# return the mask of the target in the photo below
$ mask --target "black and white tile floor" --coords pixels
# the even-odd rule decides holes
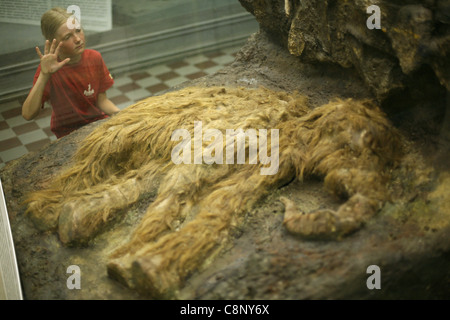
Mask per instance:
[[[133,103],[161,92],[181,83],[214,73],[233,62],[236,54],[240,47],[230,47],[219,51],[205,54],[200,54],[167,64],[159,65],[128,74],[116,76],[114,86],[107,91],[107,96],[122,110]],[[37,150],[56,139],[50,128],[51,107],[46,106],[38,117],[32,121],[26,121],[21,115],[21,106],[24,98],[0,104],[0,168],[4,167],[7,162],[18,158],[30,152]]]

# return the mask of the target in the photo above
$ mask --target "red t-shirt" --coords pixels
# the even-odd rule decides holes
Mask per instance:
[[[52,75],[45,88],[42,100],[42,108],[45,101],[49,100],[52,106],[51,127],[52,132],[59,138],[89,123],[108,117],[97,105],[98,94],[104,92],[112,86],[114,82],[112,77],[106,66],[100,53],[94,50],[89,49],[85,49],[79,62],[73,65],[66,65]],[[40,64],[35,75],[33,85],[36,83],[41,70]]]

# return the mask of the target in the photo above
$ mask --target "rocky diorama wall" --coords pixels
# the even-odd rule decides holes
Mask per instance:
[[[448,164],[448,99],[449,1],[351,1],[241,0],[242,5],[255,15],[262,29],[248,39],[231,65],[210,76],[185,83],[160,96],[141,101],[109,119],[94,123],[6,165],[0,173],[10,216],[25,299],[293,299],[450,298],[450,176]],[[242,164],[219,161],[218,155],[226,156],[229,145],[224,138],[228,129],[254,129],[260,153]],[[187,152],[192,148],[192,162],[175,164],[172,150]],[[278,155],[277,170],[262,176],[268,154]],[[242,148],[249,158],[253,151],[251,139]],[[170,135],[181,130],[182,145]],[[233,159],[239,159],[238,147],[231,152]],[[77,279],[69,270],[82,270]]]
[[[328,0],[324,1],[306,0],[277,0],[273,1],[255,0],[240,0],[243,6],[255,16],[261,27],[294,55],[299,57],[304,61],[323,63],[336,63],[344,67],[354,67],[365,82],[380,100],[399,88],[404,88],[412,81],[419,70],[429,69],[436,79],[426,78],[431,83],[438,83],[450,91],[450,62],[448,58],[450,51],[450,2],[446,0],[426,1],[376,1],[364,0],[344,1]]]

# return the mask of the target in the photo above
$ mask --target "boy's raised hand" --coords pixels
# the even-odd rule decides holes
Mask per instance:
[[[37,46],[36,51],[40,58],[41,72],[45,74],[51,74],[57,71],[67,63],[70,61],[70,58],[66,58],[66,59],[62,61],[58,61],[58,55],[61,43],[61,41],[56,47],[56,39],[53,40],[50,46],[50,40],[46,40],[45,45],[44,52],[43,56],[41,52]]]

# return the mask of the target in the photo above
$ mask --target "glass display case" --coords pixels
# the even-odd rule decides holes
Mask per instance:
[[[174,0],[128,1],[124,0],[78,1],[51,0],[47,1],[22,0],[20,1],[1,1],[0,6],[0,38],[3,44],[0,48],[0,140],[0,168],[9,161],[38,148],[56,138],[49,130],[51,108],[47,106],[35,123],[21,119],[20,108],[25,96],[31,88],[34,75],[39,64],[39,58],[35,50],[36,45],[43,51],[44,41],[40,28],[40,16],[54,5],[69,9],[72,5],[80,9],[79,13],[86,37],[86,47],[100,52],[109,70],[117,81],[107,94],[121,109],[136,101],[161,91],[181,82],[214,72],[233,60],[233,55],[251,34],[258,30],[258,25],[253,16],[244,9],[237,0]],[[133,78],[121,77],[128,74]]]

